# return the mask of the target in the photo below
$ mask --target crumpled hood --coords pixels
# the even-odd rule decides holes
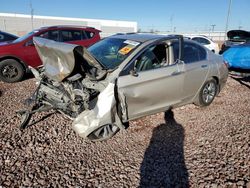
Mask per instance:
[[[72,73],[74,69],[79,68],[83,68],[83,70],[90,78],[98,80],[106,75],[106,72],[94,57],[88,52],[86,48],[78,45],[59,42],[38,37],[34,37],[33,39],[36,49],[45,69],[45,74],[50,78],[56,81],[60,82]]]

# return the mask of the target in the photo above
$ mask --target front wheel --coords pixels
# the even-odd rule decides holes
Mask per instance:
[[[213,79],[210,80],[206,82],[205,83],[201,89],[199,95],[199,101],[198,105],[203,106],[207,106],[211,104],[215,97],[217,92],[218,87],[217,82]]]
[[[22,80],[22,79],[24,75],[25,71],[23,67],[20,63],[13,59],[7,59],[0,62],[0,80],[4,81],[5,82],[11,83],[16,82]]]
[[[88,139],[90,139],[92,141],[103,141],[108,139],[115,135],[120,129],[114,124],[108,124],[104,125],[98,128],[88,135]]]

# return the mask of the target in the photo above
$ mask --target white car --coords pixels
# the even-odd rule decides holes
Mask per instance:
[[[206,47],[213,52],[217,54],[219,53],[219,45],[210,39],[204,36],[198,35],[196,36],[188,36],[188,38],[201,44]]]

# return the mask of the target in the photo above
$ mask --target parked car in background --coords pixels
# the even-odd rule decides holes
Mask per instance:
[[[27,71],[28,66],[36,67],[42,64],[37,52],[33,43],[33,37],[40,37],[60,42],[65,42],[79,45],[87,47],[91,45],[100,40],[100,34],[99,36],[100,31],[96,29],[91,27],[73,26],[52,26],[48,27],[43,27],[39,29],[34,30],[31,32],[13,41],[8,43],[0,44],[0,79],[5,82],[16,82],[21,80]]]
[[[74,45],[64,43],[64,44],[38,37],[34,38],[34,42],[45,67],[38,70],[31,69],[35,76],[40,83],[35,95],[29,101],[35,106],[31,109],[36,112],[53,109],[58,111],[74,119],[73,128],[80,136],[87,137],[92,140],[103,140],[111,137],[122,128],[126,128],[129,121],[141,117],[192,103],[202,106],[206,106],[210,105],[217,94],[221,91],[227,80],[228,74],[228,70],[221,56],[216,55],[206,48],[199,44],[193,41],[184,39],[179,35],[169,35],[169,36],[149,34],[126,34],[122,35],[115,35],[104,39],[91,46],[87,49]],[[25,128],[31,116],[34,112],[27,110],[19,112],[22,118],[21,128]]]
[[[218,53],[222,54],[228,49],[233,46],[242,44],[250,42],[250,33],[249,31],[239,30],[231,30],[227,32],[227,34],[228,40],[227,40],[222,44],[221,51]]]
[[[232,46],[222,54],[224,59],[228,64],[229,71],[230,70],[240,72],[250,72],[250,42],[248,43],[237,45]]]
[[[0,31],[0,43],[5,42],[12,41],[18,38],[18,37],[12,34],[6,32]]]
[[[219,45],[212,40],[205,36],[199,35],[195,36],[188,36],[188,38],[201,44],[213,52],[217,54],[219,53]]]

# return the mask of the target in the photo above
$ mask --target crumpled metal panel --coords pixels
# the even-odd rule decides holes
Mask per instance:
[[[34,37],[33,39],[36,49],[43,64],[45,68],[45,72],[46,76],[47,76],[53,80],[60,82],[65,78],[70,75],[74,68],[75,64],[74,51],[77,46],[77,45],[62,43],[57,42],[50,40],[38,37]]]
[[[116,104],[114,92],[114,86],[116,86],[112,83],[108,83],[110,84],[99,94],[97,103],[93,110],[86,110],[83,112],[74,120],[73,125],[73,130],[82,137],[86,137],[93,131],[102,126],[106,124],[115,123],[116,109],[115,103]]]

